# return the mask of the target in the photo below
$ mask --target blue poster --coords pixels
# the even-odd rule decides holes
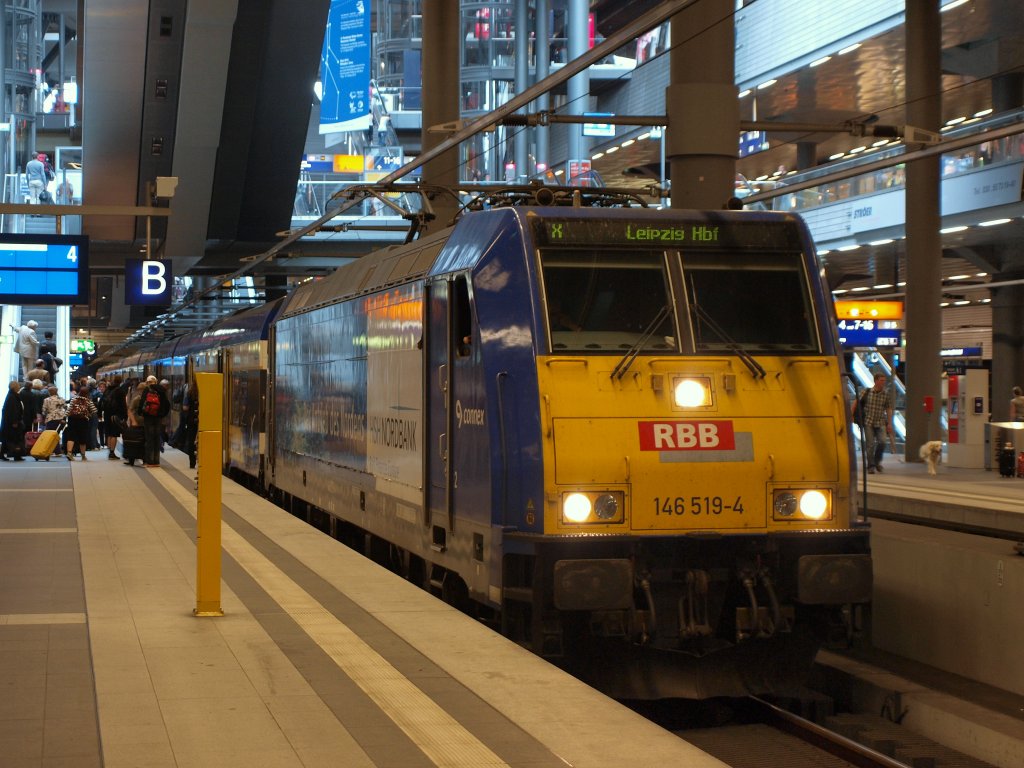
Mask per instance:
[[[323,91],[321,103],[319,132],[323,134],[347,131],[366,130],[370,125],[370,14],[367,0],[331,0],[321,60],[321,79]]]

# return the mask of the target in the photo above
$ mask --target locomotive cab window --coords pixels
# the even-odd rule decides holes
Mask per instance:
[[[733,254],[718,252],[683,253],[681,257],[695,351],[700,352],[719,352],[739,349],[747,352],[804,353],[821,351],[811,303],[810,289],[800,253],[755,253]]]
[[[663,252],[558,249],[543,251],[541,255],[548,327],[553,352],[621,353],[640,343],[642,351],[675,351],[677,347],[673,313],[665,309],[672,307]]]

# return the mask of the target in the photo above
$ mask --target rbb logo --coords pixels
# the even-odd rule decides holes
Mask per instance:
[[[125,264],[125,304],[130,305],[166,305],[171,303],[173,284],[171,260],[158,260],[126,259]]]
[[[640,449],[646,451],[728,450],[735,450],[735,437],[732,421],[673,421],[669,422],[638,422]]]

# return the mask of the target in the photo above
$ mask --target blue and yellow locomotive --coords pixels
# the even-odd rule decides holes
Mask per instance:
[[[266,327],[266,375],[250,371],[247,387],[265,386],[266,440],[260,442],[260,483],[278,501],[453,603],[498,618],[503,632],[624,697],[705,696],[765,691],[811,658],[823,636],[848,630],[856,607],[871,599],[871,565],[866,531],[853,525],[852,450],[832,302],[807,231],[798,218],[783,214],[552,206],[495,207],[466,213],[450,229],[372,254],[291,292]],[[244,399],[225,394],[225,421]],[[211,352],[184,345],[211,370]]]

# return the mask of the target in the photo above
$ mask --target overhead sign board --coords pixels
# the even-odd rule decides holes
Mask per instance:
[[[125,305],[150,305],[165,306],[171,304],[173,287],[172,260],[125,259]]]
[[[892,327],[896,324],[891,322],[859,321],[839,320],[838,325],[838,333],[841,345],[846,348],[863,347],[882,349],[899,349],[902,344],[902,330]]]
[[[582,132],[584,136],[607,138],[615,138],[615,125],[607,123],[583,123]],[[611,117],[614,113],[585,113],[585,117]]]
[[[899,320],[903,318],[903,305],[902,301],[844,300],[836,300],[835,306],[838,319]]]
[[[0,304],[24,305],[28,304],[62,306],[88,303],[89,293],[88,250],[88,238],[83,236],[2,234],[0,238]]]

